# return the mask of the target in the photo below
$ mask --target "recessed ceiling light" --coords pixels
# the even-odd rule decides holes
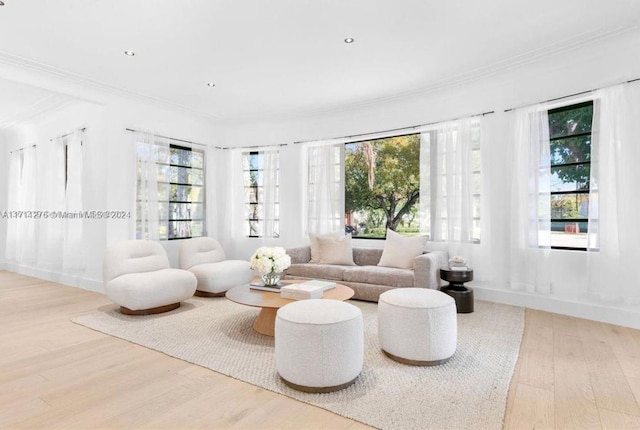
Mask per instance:
[[[206,86],[211,87],[215,87],[215,83],[211,82],[210,82],[206,84],[208,85]]]
[[[349,38],[345,38],[344,41],[345,43],[350,44],[354,42],[355,40],[354,38],[348,37]]]
[[[131,57],[135,56],[135,52],[134,52],[130,50],[126,50],[125,52],[124,50],[124,54]]]

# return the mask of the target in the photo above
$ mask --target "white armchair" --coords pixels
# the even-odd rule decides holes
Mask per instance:
[[[217,240],[207,237],[201,237],[181,241],[179,253],[179,267],[195,274],[197,282],[196,296],[213,297],[224,296],[227,290],[235,286],[249,283],[254,275],[249,262],[240,260],[227,260],[225,253],[221,245]]]
[[[193,296],[196,288],[197,279],[191,272],[183,270],[170,268],[170,264],[165,251],[159,243],[147,240],[131,240],[118,243],[108,248],[105,253],[103,261],[103,271],[105,292],[112,301],[119,305],[122,313],[132,315],[144,315],[165,312],[178,308],[181,301]]]

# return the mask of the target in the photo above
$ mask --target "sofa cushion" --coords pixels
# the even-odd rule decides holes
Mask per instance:
[[[198,280],[197,290],[212,293],[219,293],[224,292],[235,286],[249,283],[253,277],[255,273],[251,270],[249,261],[235,260],[227,260],[218,262],[203,264],[199,264],[192,267],[188,270],[195,275]]]
[[[427,236],[403,236],[389,229],[388,228],[383,252],[378,266],[382,266],[400,268],[414,268],[414,258],[423,253],[423,249],[427,241]]]
[[[179,252],[179,268],[184,269],[188,269],[197,265],[220,262],[226,260],[226,256],[220,243],[215,239],[208,237],[198,237],[180,241]]]
[[[343,281],[389,286],[392,287],[414,287],[414,271],[410,269],[402,269],[374,266],[358,266],[356,267],[347,267],[342,276]]]
[[[320,247],[319,238],[332,238],[337,239],[344,236],[343,231],[337,231],[320,235],[309,233],[311,258],[310,258],[309,262],[314,263],[320,263]]]
[[[324,238],[320,237],[318,238],[320,253],[320,257],[319,264],[325,264],[350,265],[356,265],[353,261],[353,255],[351,239],[351,235],[350,234],[340,238]]]
[[[383,250],[378,248],[353,248],[353,258],[356,265],[361,266],[374,266],[378,264],[380,260]]]
[[[339,281],[343,279],[343,273],[347,267],[343,266],[323,264],[307,263],[302,264],[292,264],[287,270],[287,276],[310,278],[315,278],[333,280]]]
[[[169,268],[160,270],[137,273],[129,273],[110,280],[105,286],[105,292],[112,301],[131,310],[149,309],[180,302],[193,296],[196,289],[197,279],[193,273],[179,269]]]

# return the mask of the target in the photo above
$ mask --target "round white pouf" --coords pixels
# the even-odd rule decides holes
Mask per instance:
[[[457,311],[454,299],[448,295],[437,290],[418,288],[400,288],[387,291],[380,295],[378,306],[378,331],[381,348],[386,355],[399,362],[412,365],[437,365],[446,361],[456,352],[457,340]]]
[[[329,392],[343,389],[355,382],[363,367],[364,347],[363,320],[361,310],[351,304],[336,300],[326,299],[312,299],[293,302],[284,306],[277,311],[275,326],[275,355],[277,372],[288,386],[301,391],[319,393]]]

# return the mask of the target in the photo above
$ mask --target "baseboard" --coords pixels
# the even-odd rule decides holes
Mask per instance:
[[[55,271],[11,263],[4,263],[4,269],[6,270],[41,279],[87,290],[102,293],[104,294],[103,283],[101,280],[90,279],[80,275],[79,276],[66,274]]]
[[[475,299],[484,300],[499,303],[513,305],[597,321],[633,328],[640,329],[640,308],[608,306],[583,300],[572,300],[546,295],[535,294],[524,292],[490,288],[478,285],[473,285]]]
[[[525,292],[485,287],[474,281],[473,286],[475,299],[482,300],[534,309],[623,326],[640,329],[640,310],[636,307],[619,307],[593,303],[582,300],[561,298],[550,295],[533,294]],[[0,261],[0,269],[14,272],[58,283],[104,294],[103,284],[101,280],[90,279],[82,276],[74,276],[27,266],[19,265]]]

